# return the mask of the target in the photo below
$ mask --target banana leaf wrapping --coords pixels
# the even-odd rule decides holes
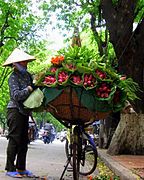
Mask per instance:
[[[56,79],[56,78],[55,74],[51,73],[47,73],[46,77],[43,79],[43,85],[49,87],[56,87],[58,83]]]
[[[82,78],[82,74],[81,74],[76,71],[74,73],[70,75],[70,83],[77,86],[81,86],[82,88],[83,83]]]
[[[62,63],[64,69],[68,72],[74,73],[76,69],[75,64],[71,63],[70,64],[66,63]]]
[[[83,79],[83,87],[87,90],[95,88],[97,84],[97,80],[96,79],[93,75],[92,73],[84,73],[82,77]]]
[[[58,84],[62,86],[66,86],[68,84],[69,80],[70,73],[69,75],[68,71],[67,73],[64,68],[59,68],[56,72],[56,77]]]

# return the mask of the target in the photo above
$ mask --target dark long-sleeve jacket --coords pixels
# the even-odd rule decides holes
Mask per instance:
[[[28,99],[27,98],[30,94],[29,90],[28,90],[27,86],[31,86],[32,84],[32,80],[31,75],[27,72],[24,74],[22,74],[18,71],[14,71],[10,76],[8,81],[10,93],[10,100],[8,104],[7,108],[15,108],[19,109],[20,113],[25,114],[23,115],[28,115],[30,111],[28,109],[24,108],[23,104],[24,100]]]

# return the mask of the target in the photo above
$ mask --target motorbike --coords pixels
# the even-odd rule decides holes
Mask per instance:
[[[51,142],[50,139],[50,133],[48,131],[44,131],[44,134],[42,136],[44,144],[49,144]]]
[[[50,136],[50,142],[52,143],[55,139],[55,134],[51,133]]]

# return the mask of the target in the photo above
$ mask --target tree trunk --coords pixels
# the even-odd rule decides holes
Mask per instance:
[[[111,113],[106,119],[100,120],[100,124],[99,139],[99,148],[102,148],[107,149],[109,146],[113,135],[116,129],[120,119],[120,112],[116,112],[118,113]]]
[[[106,127],[105,123],[105,119],[101,119],[103,120],[100,120],[100,124],[99,135],[99,148],[106,148],[108,140],[107,130]]]
[[[121,119],[115,132],[113,136],[112,140],[108,149],[107,153],[111,155],[125,154],[129,154],[136,155],[134,154],[140,155],[144,155],[144,118],[144,114],[140,114],[138,115],[134,113],[132,114],[121,114]]]
[[[103,18],[105,19],[107,28],[109,30],[110,36],[110,42],[112,43],[115,50],[118,61],[118,69],[121,74],[126,74],[128,78],[129,77],[133,78],[133,80],[139,84],[140,88],[142,91],[138,93],[140,100],[136,100],[134,104],[133,105],[137,113],[144,113],[144,100],[143,102],[144,94],[144,90],[143,92],[144,84],[143,74],[144,72],[144,41],[141,40],[144,38],[144,17],[141,16],[141,19],[137,25],[137,26],[134,32],[133,30],[133,26],[135,14],[136,7],[138,2],[135,0],[123,0],[119,1],[118,5],[114,6],[113,2],[111,1],[105,0],[101,0],[102,11],[103,13]]]
[[[138,1],[134,0],[125,0],[117,1],[116,5],[112,1],[106,0],[101,0],[101,6],[103,14],[103,18],[105,19],[107,28],[109,31],[110,41],[113,45],[116,55],[118,62],[118,70],[121,74],[125,74],[127,77],[131,77],[134,81],[138,83],[141,90],[136,94],[140,99],[131,102],[136,112],[139,113],[139,117],[134,114],[129,115],[127,114],[122,114],[121,119],[115,132],[112,138],[110,145],[108,149],[108,153],[112,155],[119,154],[144,154],[144,134],[143,136],[144,128],[144,100],[143,102],[144,96],[144,50],[143,52],[144,46],[144,41],[141,40],[144,38],[144,18],[142,14],[134,32],[133,29],[134,20],[136,16],[136,12]]]

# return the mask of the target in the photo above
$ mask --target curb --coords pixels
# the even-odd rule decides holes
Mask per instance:
[[[108,150],[97,149],[98,153],[98,156],[106,165],[108,167],[118,176],[120,177],[120,180],[136,180],[140,179],[140,177],[132,173],[132,171],[121,165],[121,164],[114,160],[113,159],[109,154],[108,155],[106,151]]]

